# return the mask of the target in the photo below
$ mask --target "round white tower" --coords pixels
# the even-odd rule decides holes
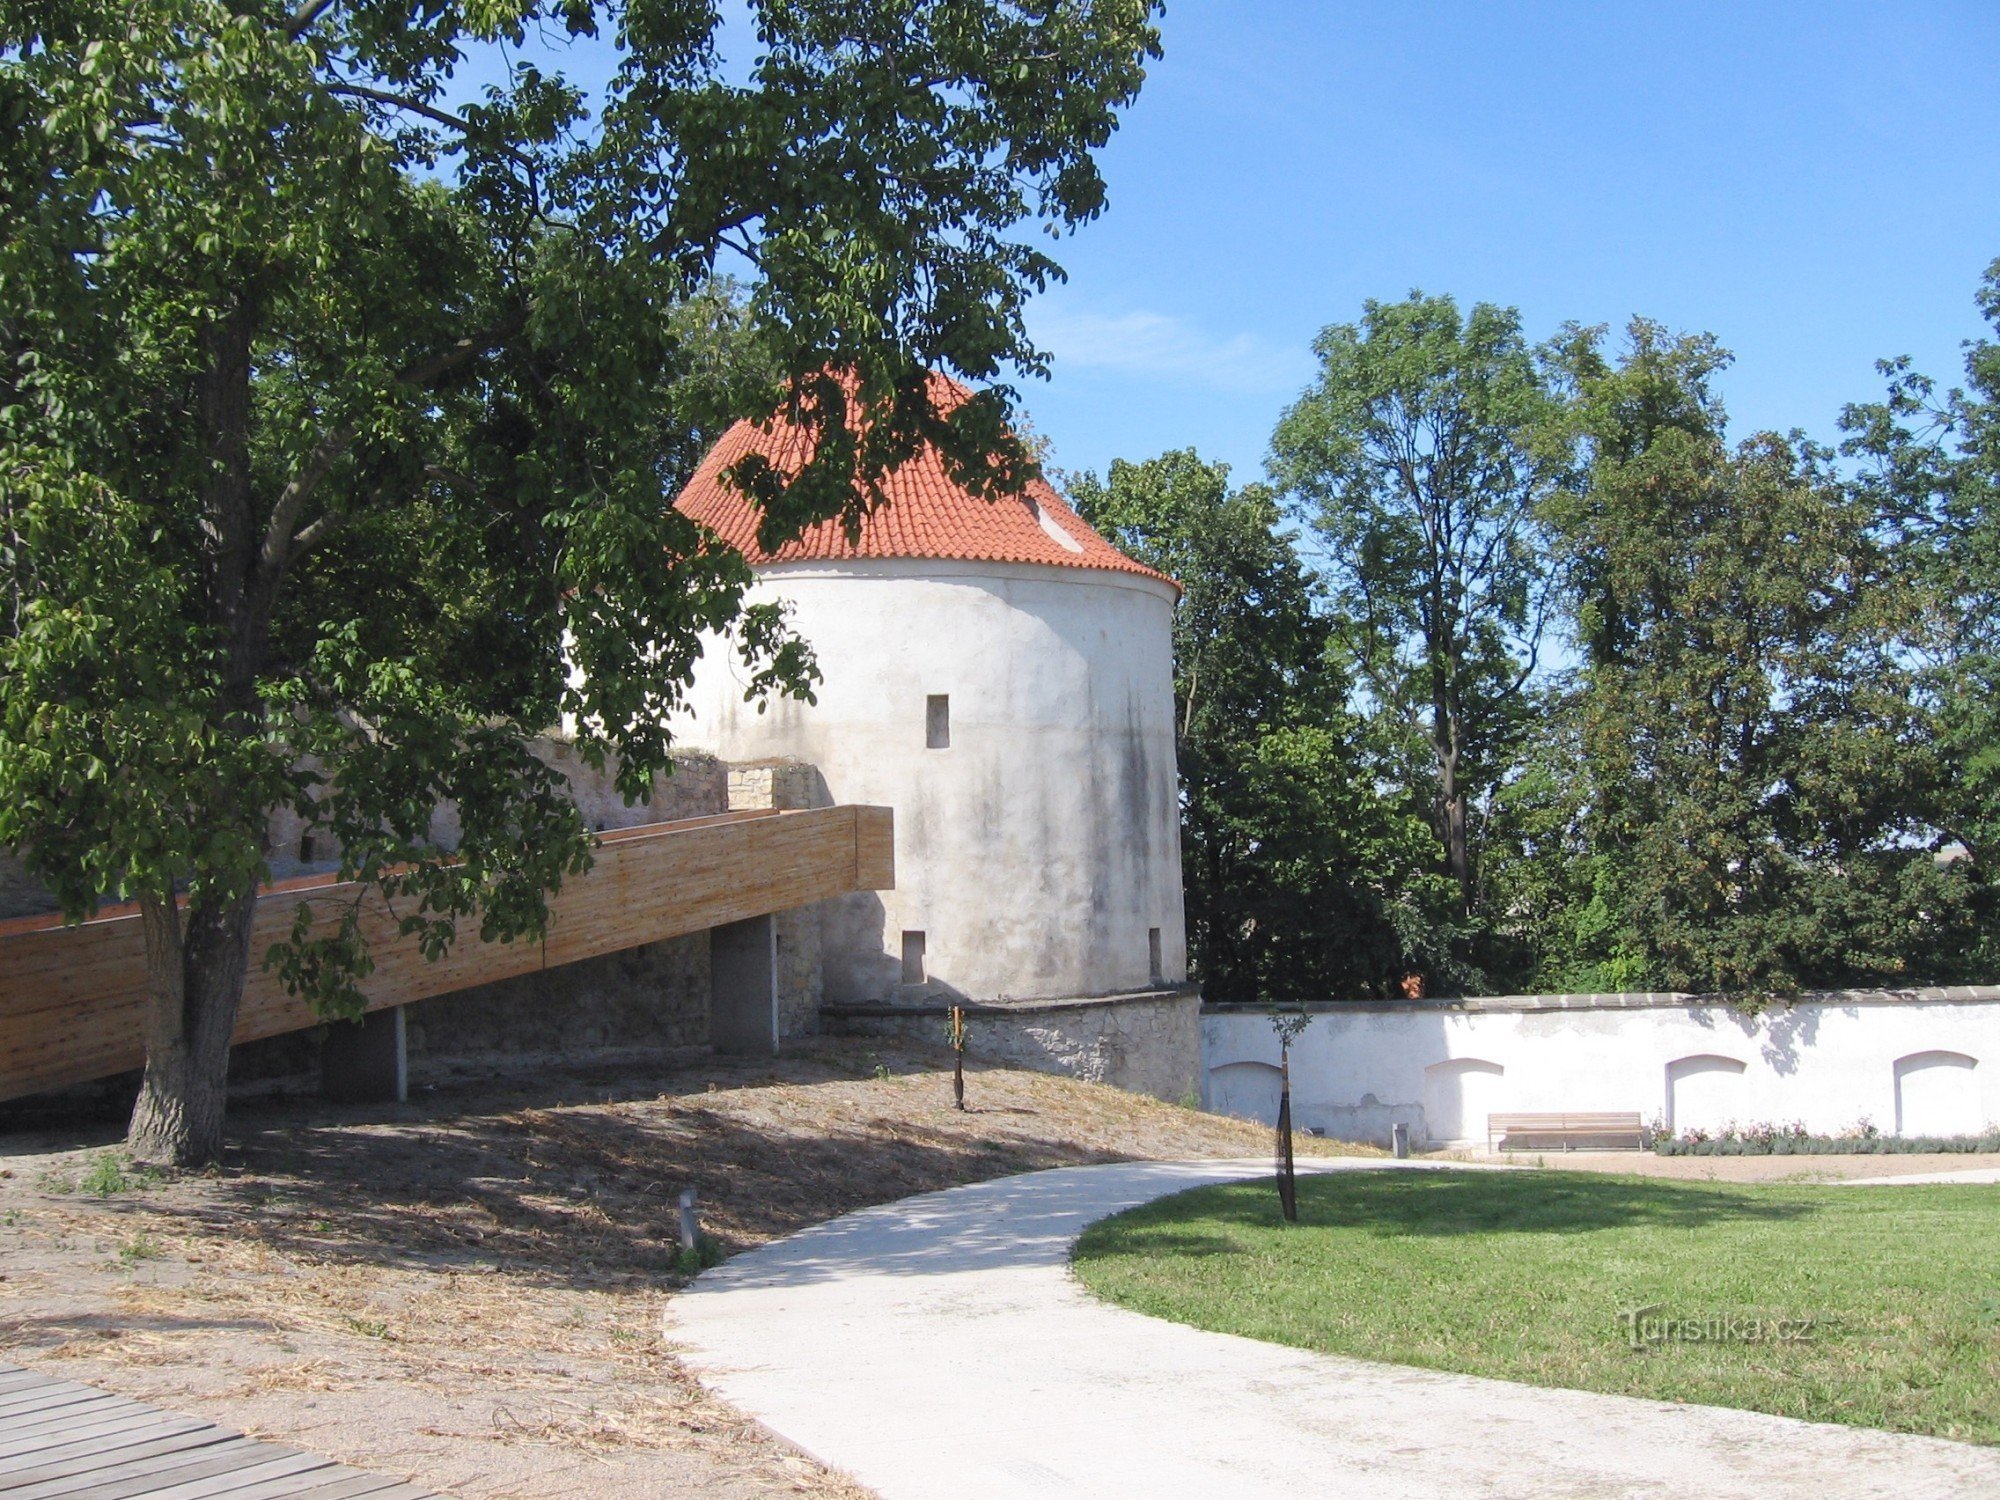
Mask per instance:
[[[756,546],[753,510],[717,476],[747,453],[796,454],[796,432],[744,423],[727,433],[677,503],[743,551],[758,571],[754,600],[784,599],[824,673],[815,702],[745,703],[741,667],[721,645],[705,656],[677,737],[732,762],[787,758],[816,766],[830,801],[887,805],[895,811],[896,889],[830,902],[821,927],[825,998],[834,1004],[1043,1000],[1134,994],[1184,983],[1186,970],[1173,716],[1171,624],[1178,586],[1112,548],[1040,480],[1023,496],[986,502],[950,482],[936,453],[926,451],[888,477],[886,497],[852,544],[833,522],[770,556]]]

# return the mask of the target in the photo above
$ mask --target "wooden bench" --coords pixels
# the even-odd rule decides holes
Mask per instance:
[[[1572,1141],[1579,1139],[1612,1139],[1630,1142],[1632,1149],[1644,1150],[1647,1144],[1645,1127],[1639,1112],[1599,1112],[1595,1113],[1501,1113],[1488,1115],[1488,1150],[1507,1149],[1509,1140],[1516,1136],[1544,1141],[1557,1139],[1565,1151],[1572,1149]]]

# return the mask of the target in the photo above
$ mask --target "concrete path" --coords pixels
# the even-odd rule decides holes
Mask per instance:
[[[847,1216],[735,1258],[670,1302],[665,1329],[706,1384],[789,1440],[893,1500],[989,1500],[1064,1497],[1230,1500],[1283,1495],[1412,1500],[1416,1497],[1699,1497],[1703,1499],[2000,1496],[2000,1451],[1721,1409],[1546,1389],[1308,1353],[1159,1321],[1095,1301],[1068,1275],[1067,1252],[1078,1231],[1097,1218],[1184,1188],[1269,1172],[1262,1161],[1136,1164],[1048,1171],[927,1195]],[[1366,1169],[1372,1162],[1314,1162],[1321,1169]]]
[[[1883,1185],[1984,1185],[2000,1183],[2000,1169],[1988,1168],[1975,1168],[1962,1170],[1902,1175],[1844,1179],[1840,1185],[1878,1186]]]

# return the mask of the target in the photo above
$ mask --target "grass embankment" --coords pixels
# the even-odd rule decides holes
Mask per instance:
[[[1545,1385],[1708,1404],[2000,1444],[2000,1190],[1977,1186],[1868,1187],[1697,1184],[1555,1172],[1361,1171],[1300,1179],[1300,1224],[1284,1225],[1268,1181],[1191,1191],[1106,1220],[1087,1232],[1077,1248],[1077,1274],[1096,1293],[1141,1312],[1235,1334],[1331,1353]],[[1646,1309],[1636,1352],[1630,1311]]]

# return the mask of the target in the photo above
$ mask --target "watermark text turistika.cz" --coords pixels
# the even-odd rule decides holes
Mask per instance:
[[[1757,1317],[1726,1313],[1666,1314],[1663,1303],[1618,1310],[1615,1318],[1631,1349],[1638,1352],[1669,1343],[1743,1343],[1747,1344],[1800,1343],[1813,1341],[1821,1321],[1812,1316],[1785,1318]]]

